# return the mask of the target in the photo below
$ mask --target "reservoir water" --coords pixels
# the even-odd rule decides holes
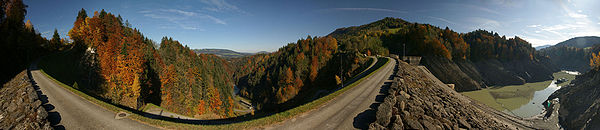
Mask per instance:
[[[541,82],[527,83],[522,85],[500,86],[496,86],[480,90],[460,93],[469,97],[500,111],[521,117],[530,117],[541,114],[544,111],[542,104],[553,92],[570,83],[570,81],[574,79],[576,74],[580,73],[569,71],[561,71],[553,74],[556,79]],[[555,84],[557,79],[564,78],[568,79],[568,81],[559,84]]]

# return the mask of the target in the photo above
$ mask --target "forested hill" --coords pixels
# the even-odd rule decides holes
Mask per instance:
[[[189,116],[194,116],[206,114],[211,114],[219,116],[233,116],[232,99],[233,84],[230,76],[232,71],[228,70],[228,63],[215,55],[197,55],[189,48],[170,38],[163,38],[160,44],[160,48],[155,48],[155,43],[142,35],[140,31],[134,28],[120,16],[116,16],[103,10],[94,12],[93,16],[88,17],[86,11],[82,9],[76,18],[73,28],[68,33],[74,42],[72,50],[65,52],[75,56],[74,60],[77,67],[72,70],[63,70],[70,72],[79,72],[70,74],[81,78],[76,80],[80,85],[76,88],[93,96],[102,98],[113,103],[136,109],[148,103],[153,103],[174,112]]]
[[[252,55],[252,53],[248,53],[238,52],[232,50],[224,49],[193,49],[194,52],[200,54],[214,54],[221,57],[226,58],[235,58],[247,56]]]
[[[403,46],[406,45],[406,55],[423,56],[422,64],[426,66],[440,79],[445,83],[456,84],[456,91],[463,91],[476,90],[486,86],[497,85],[522,84],[526,82],[533,82],[552,79],[551,73],[557,69],[547,63],[550,61],[545,57],[539,55],[531,45],[526,41],[518,37],[508,38],[501,36],[496,33],[483,30],[478,30],[467,33],[457,33],[447,27],[444,29],[427,24],[411,23],[401,19],[388,17],[372,23],[364,25],[337,29],[329,35],[337,39],[341,43],[347,43],[348,46],[342,48],[353,50],[357,50],[364,53],[369,53],[384,54],[388,53],[395,54],[404,54]]]
[[[578,37],[572,38],[568,40],[558,43],[555,45],[553,46],[556,47],[565,46],[579,48],[584,48],[591,47],[597,44],[600,44],[600,37],[594,36],[587,36],[583,37]]]
[[[240,89],[240,94],[251,99],[257,104],[257,108],[267,110],[285,110],[315,99],[317,97],[322,96],[336,90],[341,83],[342,78],[345,79],[352,77],[366,67],[367,58],[354,51],[340,51],[338,47],[339,43],[335,38],[329,37],[311,37],[309,36],[305,39],[300,39],[295,43],[291,43],[281,48],[275,52],[267,54],[259,54],[232,60],[236,71],[234,76]],[[343,68],[340,67],[340,61],[343,62]],[[340,68],[344,72],[340,76]]]
[[[3,84],[15,76],[20,72],[28,67],[30,62],[47,53],[57,50],[61,40],[56,32],[55,33],[53,38],[49,40],[41,36],[41,34],[35,29],[33,24],[28,20],[24,23],[27,12],[27,5],[24,4],[22,0],[0,0],[0,60],[5,61],[0,66],[0,84]]]
[[[553,64],[561,69],[578,71],[583,73],[591,69],[588,64],[591,57],[591,53],[600,51],[600,37],[592,36],[588,36],[584,37],[577,37],[564,41],[552,46],[539,50],[540,53],[550,58]]]

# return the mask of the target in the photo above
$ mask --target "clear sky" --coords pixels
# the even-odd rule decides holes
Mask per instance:
[[[164,36],[169,36],[193,48],[225,48],[243,52],[274,51],[288,43],[293,42],[308,35],[315,36],[324,36],[338,28],[366,24],[387,17],[401,18],[410,22],[427,23],[443,28],[447,26],[460,33],[468,32],[478,29],[484,29],[496,32],[507,37],[518,36],[537,46],[557,43],[578,36],[600,36],[600,1],[594,0],[441,0],[437,1],[423,0],[246,0],[162,0],[158,1],[150,0],[25,0],[25,4],[29,5],[27,17],[34,25],[36,29],[46,37],[51,37],[52,31],[57,28],[62,37],[66,37],[68,30],[72,27],[78,11],[83,7],[91,17],[94,11],[103,9],[114,14],[119,14],[142,32],[146,36],[157,42]]]

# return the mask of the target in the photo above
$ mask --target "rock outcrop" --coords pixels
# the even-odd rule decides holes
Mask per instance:
[[[548,98],[550,100],[555,98],[559,99],[561,104],[559,111],[559,123],[566,129],[589,129],[591,130],[600,129],[600,70],[591,70],[586,73],[582,75],[576,77],[576,79],[572,81],[570,85],[565,86],[554,93]]]
[[[387,95],[376,111],[376,122],[369,124],[369,129],[465,129],[533,129],[530,124],[518,118],[495,110],[472,100],[454,91],[445,84],[444,84],[422,67],[412,66],[400,61],[399,66]]]
[[[0,129],[6,129],[4,130],[15,129],[21,130],[26,129],[52,129],[47,119],[48,113],[42,105],[42,101],[40,100],[36,91],[27,75],[27,70],[20,73],[10,81],[3,85],[3,86],[0,90],[0,107],[3,109],[0,109]]]

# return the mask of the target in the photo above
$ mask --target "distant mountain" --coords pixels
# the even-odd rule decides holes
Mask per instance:
[[[587,36],[583,37],[578,37],[572,38],[568,40],[561,42],[555,45],[555,47],[566,46],[579,48],[583,48],[590,47],[596,44],[599,44],[600,42],[600,37],[594,36]]]
[[[598,52],[600,49],[600,37],[594,36],[586,36],[584,37],[576,37],[559,43],[553,46],[547,47],[537,51],[541,54],[547,56],[551,59],[552,64],[561,69],[568,70],[572,70],[582,72],[586,72],[590,69],[589,65],[589,60],[592,52]]]
[[[553,45],[543,45],[541,46],[535,47],[535,50],[538,50],[546,48],[551,46]]]
[[[271,52],[264,51],[260,51],[254,54],[267,54]]]
[[[232,50],[224,49],[193,49],[194,52],[198,54],[214,54],[221,57],[228,58],[234,58],[246,56],[252,55],[254,53],[249,53],[237,52]]]

